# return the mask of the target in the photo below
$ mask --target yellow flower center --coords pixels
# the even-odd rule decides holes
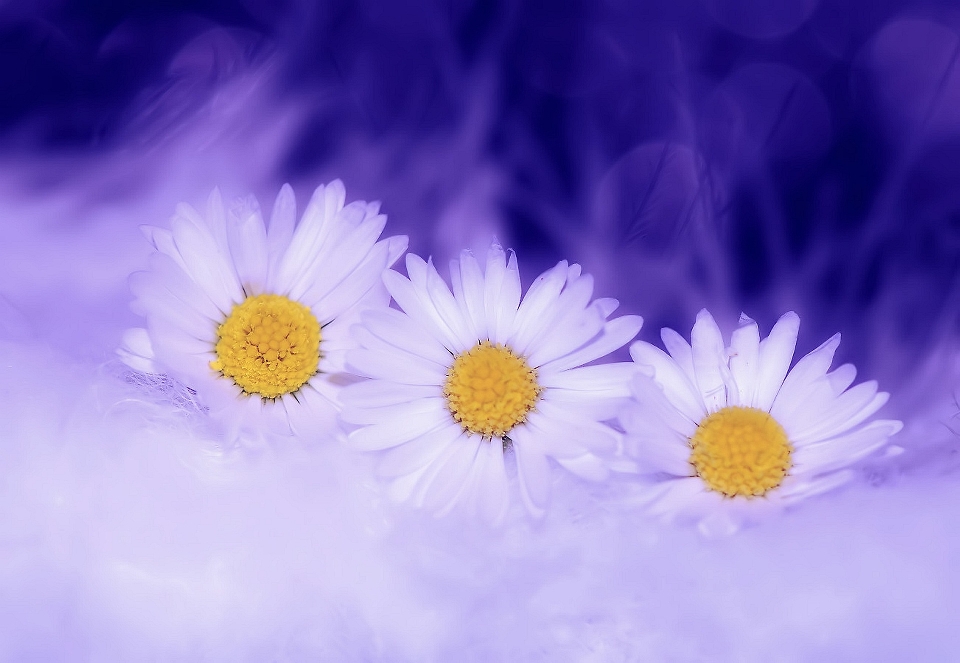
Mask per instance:
[[[536,381],[536,373],[525,361],[503,345],[483,341],[469,350],[458,355],[450,368],[443,390],[448,407],[454,418],[467,431],[489,437],[503,437],[516,425],[523,422],[534,406],[542,389]]]
[[[264,398],[274,398],[296,391],[317,372],[319,362],[320,326],[316,318],[307,307],[286,297],[268,294],[249,297],[234,307],[227,319],[218,327],[217,359],[210,363],[211,368],[230,378],[246,393],[259,395]]]
[[[691,440],[692,451],[689,459],[696,471],[710,489],[731,497],[739,495],[759,496],[780,485],[791,466],[792,447],[782,426],[767,412],[755,408],[730,406],[711,414],[701,421]]]

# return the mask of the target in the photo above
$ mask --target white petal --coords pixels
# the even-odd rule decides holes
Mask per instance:
[[[568,403],[566,407],[559,407],[554,403],[543,402],[538,408],[545,418],[549,419],[560,440],[565,435],[568,439],[567,445],[571,448],[575,446],[582,450],[606,456],[614,453],[622,446],[621,439],[623,435],[605,423],[589,418],[589,412],[585,413],[576,408],[570,408]],[[541,440],[541,449],[545,450],[549,445],[546,440]]]
[[[226,222],[226,231],[230,250],[242,288],[247,295],[264,293],[266,289],[269,261],[267,247],[266,230],[257,201],[252,196],[240,202],[232,211]]]
[[[587,344],[579,349],[565,356],[539,367],[541,374],[548,374],[566,370],[583,365],[600,358],[622,347],[631,341],[640,330],[643,320],[638,316],[623,316],[607,322],[600,334]]]
[[[292,188],[289,184],[284,184],[281,188],[275,201],[267,230],[267,247],[269,259],[268,286],[271,291],[279,292],[277,285],[277,278],[281,261],[287,250],[293,235],[296,223],[296,206],[295,195]]]
[[[394,309],[383,308],[366,311],[362,317],[362,325],[374,335],[397,348],[429,360],[445,368],[450,366],[453,361],[453,355],[431,336],[424,334],[411,318],[403,313]]]
[[[320,367],[320,374],[335,372],[350,373],[346,367],[346,359],[350,352],[361,347],[356,336],[353,332],[353,328],[357,323],[357,316],[351,314],[357,309],[351,309],[344,315],[322,326],[321,332],[320,351],[321,362]],[[357,380],[355,375],[342,376],[352,382]],[[363,308],[359,304],[357,308]]]
[[[465,437],[461,432],[453,441],[443,446],[439,453],[433,456],[431,460],[419,469],[406,476],[415,480],[410,487],[408,498],[412,500],[416,506],[422,507],[424,503],[424,498],[434,479],[451,457],[463,451],[463,442]],[[400,480],[407,481],[402,476]]]
[[[629,398],[599,394],[588,394],[581,391],[557,389],[552,388],[542,393],[536,405],[537,410],[542,404],[547,403],[559,408],[574,418],[588,420],[596,422],[609,422],[614,420],[625,405],[630,402]]]
[[[355,201],[338,212],[324,224],[325,230],[315,241],[310,253],[299,253],[299,262],[288,271],[281,274],[281,292],[294,299],[318,298],[335,288],[345,275],[351,271],[376,240],[383,225],[383,217],[368,224],[363,224],[362,215],[366,207],[364,201]],[[287,255],[298,252],[298,239],[295,235]]]
[[[538,317],[539,329],[527,345],[532,362],[536,365],[548,362],[580,347],[600,331],[606,317],[604,308],[596,304],[591,305],[590,301],[593,291],[593,279],[590,275],[580,276],[580,265],[572,265],[566,269],[566,283],[545,314]],[[520,314],[518,310],[518,326]]]
[[[587,452],[610,454],[618,447],[618,437],[616,432],[603,424],[573,416],[554,404],[541,403],[537,412],[531,413],[526,423],[527,437],[536,438],[537,447],[546,455],[558,458],[572,458],[580,456]]]
[[[380,424],[387,424],[407,418],[415,418],[433,414],[438,411],[447,412],[446,399],[441,397],[423,398],[402,403],[378,407],[344,405],[341,414],[341,418],[344,422],[361,425]]]
[[[903,429],[900,421],[880,420],[872,422],[860,429],[839,437],[796,449],[793,455],[796,474],[815,474],[843,468],[869,455],[887,443],[888,438]]]
[[[630,395],[629,380],[637,371],[636,366],[629,362],[619,362],[614,363],[583,366],[556,373],[551,373],[538,380],[539,384],[545,388],[571,390],[588,393],[581,394],[581,398],[588,398],[600,396],[609,397],[620,397]]]
[[[388,270],[383,275],[383,281],[391,295],[401,309],[421,326],[425,332],[430,334],[446,348],[452,352],[462,344],[442,319],[429,301],[421,297],[412,281],[392,270]],[[412,254],[407,254],[408,274],[411,265],[416,265],[418,258]]]
[[[425,283],[426,287],[425,293],[429,299],[438,315],[446,324],[458,345],[451,350],[457,353],[465,351],[473,347],[481,340],[475,336],[472,327],[464,316],[461,308],[431,261],[427,266]]]
[[[461,252],[459,262],[451,260],[451,275],[458,274],[457,285],[460,292],[456,297],[461,307],[464,317],[470,321],[472,334],[476,339],[485,339],[489,338],[488,326],[484,306],[484,278],[478,261],[471,252],[465,250]]]
[[[421,398],[441,395],[441,388],[437,385],[416,386],[412,385],[401,385],[395,382],[384,380],[365,380],[346,387],[339,393],[344,406],[359,407],[380,407],[409,402]]]
[[[227,263],[227,258],[217,247],[213,237],[179,215],[173,219],[171,223],[175,243],[191,278],[199,284],[224,315],[229,315],[234,305],[245,299],[232,265]]]
[[[405,264],[409,280],[413,283],[417,290],[418,296],[426,290],[426,278],[428,267],[428,262],[418,255],[409,253],[406,257]]]
[[[356,270],[319,300],[312,299],[313,293],[308,293],[302,301],[310,307],[323,326],[343,315],[348,310],[362,301],[380,285],[383,274],[388,265],[388,245],[382,242],[373,248]]]
[[[341,431],[337,421],[337,413],[338,403],[316,388],[316,377],[295,393],[284,396],[282,400],[291,432],[304,439],[316,439],[333,438]]]
[[[573,352],[588,345],[591,341],[598,339],[606,323],[605,319],[597,307],[591,306],[585,310],[579,311],[575,309],[568,310],[566,314],[555,317],[550,324],[534,342],[529,355],[529,363],[533,366],[540,366],[564,357]],[[558,302],[558,306],[563,307],[562,302]]]
[[[206,227],[210,229],[211,234],[215,239],[219,248],[228,256],[228,243],[226,225],[226,213],[219,187],[215,187],[211,192],[207,200],[207,206],[205,219],[200,219],[201,223],[205,221]],[[192,211],[194,208],[188,208]]]
[[[700,534],[706,539],[719,539],[731,536],[737,532],[741,526],[741,522],[737,519],[733,509],[723,509],[718,511],[714,511],[703,517],[697,524],[697,528]]]
[[[436,471],[433,476],[428,478],[424,488],[422,505],[428,510],[442,514],[452,509],[459,501],[467,482],[481,445],[487,443],[478,435],[466,435],[456,440],[453,453],[442,463],[435,463]]]
[[[795,402],[804,400],[815,383],[826,375],[840,341],[840,334],[836,334],[820,346],[800,359],[786,377],[783,384],[771,408],[771,413],[777,410],[778,405],[781,401]]]
[[[788,477],[777,491],[782,502],[786,504],[793,504],[800,501],[835,489],[850,481],[854,475],[849,470],[840,472],[834,472],[814,479],[793,477]]]
[[[578,457],[557,459],[558,464],[577,476],[590,481],[604,481],[609,475],[609,469],[602,460],[592,454],[588,453]]]
[[[452,362],[451,356],[447,352],[444,365],[430,358],[425,358],[415,347],[409,350],[390,343],[377,336],[367,327],[360,325],[354,325],[351,330],[350,339],[363,348],[384,355],[395,355],[399,359],[428,367],[432,375],[444,377],[437,380],[436,384],[442,384],[449,370],[449,366]]]
[[[446,379],[445,373],[436,364],[402,351],[388,353],[362,349],[351,351],[347,357],[347,367],[351,372],[367,377],[390,380],[400,384],[419,385],[442,385]]]
[[[439,454],[434,457],[429,463],[408,475],[397,480],[394,484],[414,477],[415,483],[411,487],[408,498],[418,507],[422,508],[424,504],[424,498],[434,479],[451,457],[463,451],[462,436],[457,438],[442,448]]]
[[[281,294],[288,295],[298,283],[306,266],[311,264],[323,246],[328,235],[332,232],[336,214],[342,206],[345,195],[342,184],[336,182],[326,186],[322,185],[315,190],[299,224],[295,230],[285,253],[280,258],[274,285]]]
[[[852,428],[872,415],[887,402],[890,395],[884,392],[876,393],[877,382],[871,381],[856,386],[836,398],[827,407],[806,413],[806,419],[803,423],[793,424],[787,430],[792,441],[798,446],[835,436]]]
[[[799,329],[799,317],[792,311],[783,315],[774,326],[769,335],[760,344],[760,361],[756,395],[753,406],[766,411],[770,410],[790,366],[795,348]]]
[[[313,301],[321,299],[331,292],[349,285],[349,281],[355,277],[361,266],[369,257],[381,234],[386,222],[386,216],[378,216],[364,221],[356,228],[346,228],[330,239],[309,265],[305,265],[298,285],[293,286],[290,291],[291,296],[304,301]],[[377,261],[383,271],[387,266],[387,245],[382,243],[378,247],[381,254]],[[368,289],[375,281],[368,276],[370,282],[364,290]],[[334,222],[344,224],[344,220],[338,219]],[[347,211],[345,207],[341,215]]]
[[[604,318],[608,318],[612,313],[616,311],[619,306],[618,300],[611,298],[598,298],[592,303],[601,311]]]
[[[667,351],[674,361],[688,378],[691,385],[696,386],[696,377],[693,364],[693,356],[691,347],[682,336],[675,331],[669,328],[663,328],[661,331],[661,338]],[[699,390],[697,390],[697,395],[699,398]]]
[[[525,355],[532,340],[552,321],[557,311],[556,302],[567,279],[568,265],[566,261],[562,261],[536,278],[521,301],[514,322],[514,333],[507,339],[509,344],[518,354]]]
[[[477,509],[481,518],[488,523],[495,524],[502,520],[507,510],[509,503],[508,487],[503,455],[503,444],[498,438],[484,442],[481,446],[478,456],[485,456],[478,479],[478,486]]]
[[[517,462],[518,474],[521,498],[529,513],[538,518],[544,516],[549,498],[551,481],[549,464],[546,457],[530,435],[524,429],[516,428],[513,437],[513,447]]]
[[[190,273],[184,261],[177,248],[171,231],[167,229],[146,225],[140,225],[140,230],[159,253],[171,259],[186,274]]]
[[[198,367],[194,365],[183,370],[184,381],[188,386],[196,391],[203,405],[207,407],[213,419],[220,419],[220,425],[236,423],[238,431],[244,423],[241,415],[255,406],[256,410],[260,408],[261,398],[245,394],[233,381],[210,369],[208,364]],[[233,418],[237,418],[236,422],[226,421]]]
[[[631,382],[631,388],[635,397],[622,412],[620,418],[626,430],[637,433],[643,432],[659,437],[664,427],[676,433],[677,439],[685,441],[693,435],[698,425],[677,408],[669,399],[664,391],[652,378],[642,375],[636,375]]]
[[[523,357],[527,364],[543,375],[553,375],[572,367],[567,364],[578,366],[588,362],[577,359],[573,362],[566,360],[570,355],[578,352],[599,338],[606,322],[594,308],[572,319],[555,318],[550,321],[551,331],[546,331],[531,344],[528,344],[528,352],[521,352],[508,343],[515,353]]]
[[[156,362],[161,366],[168,367],[184,375],[213,374],[214,370],[209,367],[209,363],[216,358],[211,345],[188,335],[178,328],[173,327],[161,320],[152,319],[147,317],[147,328],[149,332]]]
[[[490,339],[497,343],[505,344],[514,331],[514,323],[521,296],[521,286],[516,257],[511,251],[509,261],[500,245],[492,245],[488,253],[484,276],[484,301]]]
[[[477,451],[466,475],[462,481],[462,486],[454,499],[447,508],[437,512],[438,516],[443,515],[457,507],[462,507],[462,510],[473,515],[477,515],[478,509],[479,493],[481,489],[480,480],[484,470],[484,466],[488,458],[485,450],[490,444],[490,439],[483,439],[478,446]]]
[[[691,422],[699,422],[706,414],[705,406],[696,388],[688,376],[672,358],[658,348],[644,341],[639,341],[631,345],[630,352],[633,359],[638,365],[652,368],[654,372],[652,377],[660,386],[668,401]]]
[[[323,212],[327,218],[331,218],[344,207],[345,199],[345,188],[341,180],[335,179],[327,185],[323,203],[324,207]]]
[[[699,477],[691,477],[666,481],[667,487],[663,494],[649,509],[650,514],[658,516],[693,515],[706,500],[704,498],[710,499],[709,494],[710,492]]]
[[[730,370],[737,387],[738,403],[745,406],[753,406],[759,371],[759,332],[756,322],[745,315],[741,314],[739,325],[732,335],[730,351]]]
[[[396,502],[404,502],[412,500],[415,493],[423,477],[430,470],[430,464],[425,464],[415,471],[408,474],[402,475],[389,483],[385,492],[390,499]],[[443,451],[449,451],[449,447]]]
[[[844,364],[826,375],[826,379],[828,380],[834,395],[838,395],[850,387],[855,379],[857,373],[855,367],[851,364]]]
[[[726,368],[723,338],[715,321],[707,310],[703,309],[698,315],[691,334],[692,360],[698,389],[708,412],[714,412],[726,406],[727,400],[725,383],[722,371]]]
[[[690,453],[690,448],[674,435],[661,437],[653,436],[636,439],[631,434],[629,441],[629,454],[637,461],[640,473],[667,473],[674,476],[683,477],[695,476],[694,467],[689,463]]]
[[[392,266],[407,249],[409,241],[408,237],[404,235],[397,235],[389,237],[385,240],[388,245],[388,266]]]
[[[856,369],[848,363],[810,383],[802,390],[792,390],[788,397],[778,395],[770,414],[784,426],[788,433],[794,434],[801,429],[807,429],[835,408],[837,399],[852,383],[856,375]]]
[[[358,450],[369,451],[385,449],[399,445],[431,432],[450,425],[452,419],[449,412],[441,410],[427,412],[419,417],[366,426],[353,431],[348,438],[351,445]]]
[[[170,353],[174,351],[192,355],[201,355],[213,357],[215,348],[215,339],[199,338],[188,330],[174,324],[167,317],[160,315],[155,315],[151,312],[147,316],[147,328],[150,333],[154,350],[158,357],[162,356],[166,360]]]
[[[191,273],[190,268],[178,249],[172,232],[158,228],[142,227],[159,251],[149,257],[150,271],[154,278],[182,302],[219,324],[232,309],[234,302],[223,294],[210,270],[204,271],[204,276],[199,280]],[[203,263],[205,259],[201,248],[199,255],[191,258],[191,265],[198,260]],[[208,246],[213,244],[205,228],[205,235]],[[201,232],[193,226],[189,232]],[[183,221],[184,225],[191,226],[189,222]],[[215,255],[209,259],[216,262]]]
[[[182,302],[218,324],[224,320],[224,315],[200,285],[190,277],[178,263],[167,255],[160,253],[154,253],[148,259],[149,270],[153,277]]]
[[[153,363],[154,355],[149,335],[146,329],[140,328],[131,328],[124,332],[117,353],[123,362],[135,370],[147,373],[158,373],[160,369]]]
[[[169,324],[182,330],[195,338],[215,344],[218,324],[178,298],[169,290],[162,283],[154,274],[146,272],[138,272],[131,275],[129,279],[130,290],[137,296],[136,307],[142,314],[165,320]]]
[[[441,427],[429,433],[420,436],[403,444],[384,451],[377,468],[378,473],[384,477],[395,477],[416,472],[436,460],[449,444],[460,441],[463,431],[458,425],[450,425]]]

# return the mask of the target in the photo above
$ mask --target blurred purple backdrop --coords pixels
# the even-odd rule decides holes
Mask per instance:
[[[958,445],[952,427],[960,285],[960,9],[956,1],[776,0],[609,0],[602,2],[355,1],[142,2],[43,0],[0,5],[0,339],[39,346],[87,366],[109,360],[122,330],[138,321],[127,309],[126,274],[144,267],[148,247],[136,228],[143,223],[162,225],[180,199],[199,205],[214,185],[231,197],[252,191],[268,206],[282,182],[292,182],[302,205],[315,184],[343,178],[349,198],[380,199],[389,218],[387,233],[409,233],[411,251],[443,262],[463,248],[483,249],[494,235],[517,252],[525,282],[560,259],[576,260],[597,277],[597,295],[619,297],[623,311],[646,317],[642,338],[655,342],[663,325],[688,333],[697,310],[707,305],[728,332],[744,310],[767,330],[783,311],[794,308],[803,320],[798,352],[808,351],[839,330],[844,336],[837,362],[854,361],[862,379],[876,379],[894,395],[887,413],[908,420],[899,468],[939,476],[956,469]],[[823,643],[805,652],[854,661],[866,652],[914,652],[894,637],[871,650],[869,626],[849,649]],[[924,532],[943,549],[957,550],[958,542],[933,524]],[[883,484],[891,466],[878,461],[862,472],[868,483]],[[957,603],[921,593],[918,603],[943,608]],[[740,660],[762,660],[767,649],[759,645]],[[874,544],[869,530],[857,540],[864,551]],[[917,569],[931,560],[910,552]],[[914,492],[909,504],[925,508]]]
[[[803,349],[841,329],[847,337],[842,353],[885,382],[903,379],[925,351],[956,330],[959,200],[955,162],[960,153],[960,73],[955,72],[960,18],[954,2],[852,2],[848,0],[728,0],[578,3],[458,2],[75,2],[9,3],[1,10],[0,143],[6,160],[48,161],[26,184],[36,196],[70,181],[51,164],[113,163],[75,184],[90,204],[106,204],[150,187],[149,155],[178,150],[181,160],[213,154],[226,144],[245,158],[211,168],[193,183],[198,193],[230,178],[268,197],[286,180],[303,192],[320,180],[341,176],[355,197],[383,198],[393,230],[411,234],[411,250],[445,259],[462,246],[482,246],[493,232],[519,252],[527,279],[562,257],[580,261],[599,277],[600,289],[647,317],[647,337],[664,325],[686,328],[698,307],[710,305],[730,324],[742,309],[769,325],[784,308],[796,308],[804,321]],[[136,156],[137,169],[123,168],[125,154]]]

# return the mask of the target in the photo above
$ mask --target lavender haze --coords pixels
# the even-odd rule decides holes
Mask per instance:
[[[667,0],[548,3],[451,0],[125,3],[48,0],[0,4],[0,475],[0,660],[369,661],[663,661],[949,660],[960,644],[954,621],[960,612],[960,485],[958,479],[960,356],[960,14],[954,1],[780,0]],[[904,452],[863,461],[852,484],[726,539],[644,518],[628,480],[598,485],[557,477],[551,511],[541,524],[512,509],[502,529],[431,517],[383,502],[367,464],[334,440],[278,439],[242,452],[225,452],[184,386],[135,376],[114,359],[122,332],[141,321],[129,309],[128,274],[145,268],[150,249],[138,226],[164,225],[180,200],[199,205],[216,185],[228,200],[253,192],[267,209],[283,182],[293,184],[301,210],[314,185],[341,177],[349,199],[382,200],[389,234],[408,234],[411,251],[444,265],[463,248],[485,251],[493,236],[517,252],[525,284],[562,258],[596,276],[596,296],[619,298],[622,312],[645,317],[641,338],[657,344],[661,327],[689,330],[698,310],[707,306],[728,333],[743,310],[766,332],[784,311],[797,310],[802,322],[798,355],[842,332],[836,364],[851,362],[893,396],[882,414],[907,424],[894,441]]]

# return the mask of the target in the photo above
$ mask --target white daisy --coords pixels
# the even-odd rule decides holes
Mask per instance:
[[[619,449],[619,434],[607,424],[629,395],[630,363],[583,366],[629,343],[643,323],[636,315],[607,320],[618,304],[614,299],[591,300],[594,279],[581,273],[580,266],[561,262],[537,278],[521,301],[521,285],[515,256],[495,245],[489,250],[485,270],[469,251],[451,262],[452,292],[432,264],[408,253],[406,278],[391,270],[383,275],[388,290],[402,310],[382,309],[365,313],[356,332],[360,349],[348,354],[348,366],[371,380],[351,385],[342,392],[344,421],[360,426],[348,438],[357,449],[384,452],[379,466],[382,475],[392,480],[392,494],[442,514],[459,503],[492,522],[501,519],[508,505],[505,447],[513,447],[522,500],[532,515],[544,514],[550,486],[550,458],[573,473],[589,479],[602,479],[608,470],[601,458]]]
[[[647,342],[635,342],[629,350],[641,373],[633,379],[634,398],[620,416],[626,434],[625,451],[636,458],[642,472],[659,479],[651,495],[653,512],[667,516],[714,517],[734,528],[751,510],[782,505],[834,488],[850,478],[850,471],[839,471],[883,446],[903,425],[895,420],[866,421],[889,399],[872,380],[849,389],[855,378],[855,368],[848,364],[827,372],[840,341],[839,333],[798,361],[790,372],[799,326],[799,317],[791,311],[780,318],[767,338],[761,341],[756,323],[743,315],[727,349],[714,318],[704,309],[693,327],[690,345],[672,329],[664,329],[661,336],[669,355]]]
[[[157,251],[151,256],[148,270],[131,275],[130,284],[136,297],[134,309],[146,317],[146,327],[128,330],[119,353],[127,363],[138,370],[171,375],[196,391],[202,404],[235,435],[243,428],[260,428],[264,424],[289,432],[291,426],[308,429],[321,422],[335,423],[335,401],[344,370],[344,354],[350,343],[349,329],[362,306],[389,302],[380,276],[406,250],[406,237],[379,239],[387,218],[379,213],[379,203],[354,202],[344,206],[345,192],[340,180],[318,187],[298,224],[293,190],[286,184],[279,192],[268,227],[253,197],[240,201],[228,214],[216,189],[210,196],[205,217],[185,203],[178,206],[169,230],[148,226],[143,229]]]

